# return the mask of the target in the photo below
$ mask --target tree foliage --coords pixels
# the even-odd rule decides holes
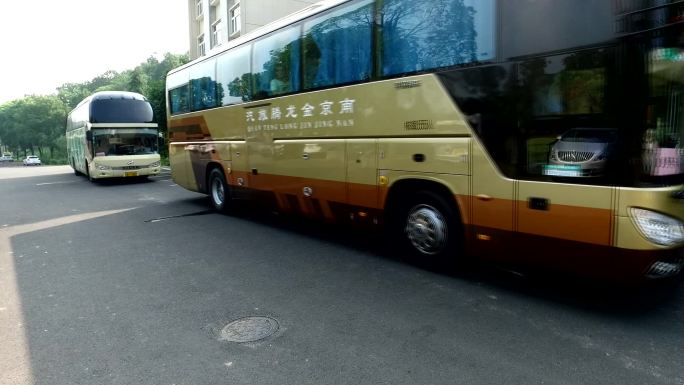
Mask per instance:
[[[46,96],[36,95],[31,95],[19,100],[15,100],[0,106],[0,139],[5,146],[14,152],[24,154],[37,152],[42,158],[46,155],[52,156],[56,150],[61,150],[55,146],[60,137],[64,135],[64,127],[66,112],[64,103],[55,95]],[[49,154],[43,154],[44,149],[48,150]]]
[[[146,96],[152,105],[156,119],[162,132],[166,132],[165,76],[169,71],[188,62],[188,56],[166,53],[161,61],[151,56],[145,61],[133,69],[121,72],[107,71],[89,81],[81,83],[66,83],[58,87],[54,95],[32,95],[0,105],[0,149],[23,155],[37,153],[48,162],[58,162],[66,159],[65,135],[64,131],[67,114],[82,100],[91,94],[98,91],[114,90],[138,92]]]

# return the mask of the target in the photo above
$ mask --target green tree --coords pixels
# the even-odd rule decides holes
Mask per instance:
[[[66,109],[63,102],[56,96],[50,96],[30,95],[2,106],[0,110],[0,118],[3,123],[2,136],[5,143],[16,152],[21,152],[25,155],[29,153],[33,154],[37,153],[42,157],[46,157],[42,149],[47,149],[51,159],[55,154],[56,147],[55,143],[63,133],[66,116]]]
[[[57,87],[57,96],[63,103],[69,111],[77,106],[77,104],[91,93],[90,89],[87,86],[87,84],[81,83],[66,83],[61,86]]]
[[[167,53],[161,62],[157,61],[154,57],[150,57],[147,61],[138,67],[142,71],[147,75],[146,84],[141,93],[147,97],[151,104],[154,112],[156,122],[158,123],[160,132],[166,137],[168,130],[166,122],[166,88],[165,86],[166,76],[169,71],[182,65],[188,62],[189,60],[187,55],[179,55]],[[162,145],[162,155],[165,155],[166,147]]]
[[[166,121],[165,78],[169,71],[188,62],[187,55],[166,53],[161,61],[152,56],[133,69],[120,72],[108,71],[84,83],[66,83],[58,87],[56,95],[32,95],[0,105],[0,144],[8,149],[16,155],[38,154],[48,162],[66,159],[65,121],[67,113],[77,106],[80,101],[97,91],[115,90],[139,92],[147,97],[153,108],[161,132],[167,133]]]

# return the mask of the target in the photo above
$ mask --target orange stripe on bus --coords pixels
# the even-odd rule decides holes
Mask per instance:
[[[309,216],[322,215],[331,220],[334,214],[327,203],[347,203],[354,206],[380,209],[384,207],[388,190],[383,186],[367,185],[317,179],[266,174],[252,175],[243,171],[234,171],[229,178],[229,184],[237,185],[237,178],[242,177],[246,183],[243,187],[256,190],[274,192],[280,208],[287,211],[298,209],[291,205],[287,197],[296,198],[300,210]],[[534,210],[527,207],[525,202],[519,202],[519,212],[517,216],[517,229],[520,233],[600,245],[611,245],[612,215],[611,210],[554,204],[549,206],[548,210]],[[464,224],[505,231],[513,231],[515,226],[512,220],[513,200],[497,199],[479,205],[479,200],[463,195],[454,195]],[[474,211],[473,219],[468,217],[467,200],[472,198]],[[304,187],[311,187],[311,196],[304,196]],[[313,200],[319,201],[320,209],[315,206]],[[348,190],[350,194],[348,199],[347,194]]]
[[[520,202],[518,218],[518,232],[547,237],[576,241],[601,245],[610,245],[612,229],[612,211],[608,209],[600,209],[556,204],[550,205],[548,210],[534,210],[527,207],[527,202]]]
[[[473,206],[473,213],[472,224],[477,226],[500,230],[509,231],[513,228],[512,218],[513,210],[513,201],[508,199],[493,198],[485,202],[481,201],[476,197],[472,198]],[[469,220],[464,223],[469,223]],[[462,208],[466,206],[461,205]]]

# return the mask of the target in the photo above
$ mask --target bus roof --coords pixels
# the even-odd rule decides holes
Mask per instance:
[[[126,91],[100,91],[92,94],[82,100],[68,115],[68,119],[77,122],[104,123],[154,123],[154,116],[152,106],[146,97],[138,93]]]
[[[214,49],[210,50],[208,54],[195,59],[184,65],[171,70],[167,74],[167,76],[202,61],[207,60],[224,52],[268,34],[279,29],[295,23],[307,17],[334,7],[351,0],[323,0],[307,7],[276,20],[258,28],[249,33],[230,41],[226,44]]]
[[[78,103],[77,107],[89,102],[100,100],[127,99],[132,100],[136,100],[147,101],[146,97],[138,93],[126,91],[100,91],[92,94],[85,98],[80,102]]]

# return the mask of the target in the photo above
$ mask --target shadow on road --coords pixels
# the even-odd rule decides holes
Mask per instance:
[[[594,312],[617,316],[624,315],[632,316],[656,312],[671,305],[678,304],[684,299],[683,276],[665,280],[657,280],[633,284],[598,281],[551,271],[527,269],[520,266],[503,266],[470,260],[457,266],[446,267],[426,262],[417,261],[406,255],[399,253],[384,240],[380,231],[369,231],[342,225],[323,223],[298,217],[266,212],[258,208],[247,207],[237,210],[232,215],[241,219],[295,233],[299,236],[311,237],[369,254],[375,257],[395,261],[434,273],[477,284],[486,285],[503,290]],[[205,210],[211,207],[210,200],[200,198],[197,203],[203,204],[197,215],[210,213]]]

